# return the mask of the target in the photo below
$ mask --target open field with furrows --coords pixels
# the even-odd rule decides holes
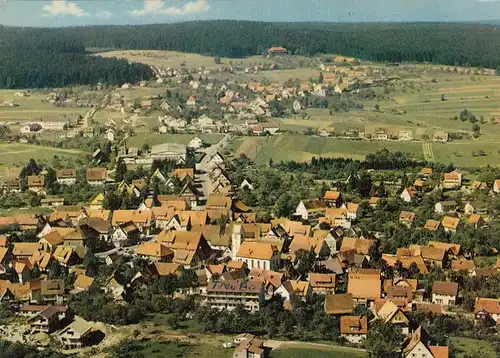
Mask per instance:
[[[244,154],[259,164],[267,164],[271,158],[274,162],[291,160],[300,161],[307,161],[314,157],[342,157],[363,160],[366,155],[385,148],[391,151],[402,151],[411,153],[417,158],[425,158],[426,160],[456,165],[461,167],[498,166],[498,157],[500,153],[500,149],[496,143],[483,143],[478,140],[474,141],[452,142],[444,144],[438,143],[387,141],[352,140],[332,138],[325,138],[301,135],[281,135],[273,137],[244,137],[236,139],[231,146],[232,151],[237,155]],[[484,156],[477,155],[480,150],[484,151]]]
[[[144,134],[138,134],[134,136],[127,139],[127,145],[141,148],[143,144],[147,143],[151,146],[157,144],[167,143],[188,144],[191,139],[198,137],[208,144],[212,144],[216,143],[222,139],[225,135],[213,133],[215,134],[169,134],[149,133]]]
[[[81,158],[82,160],[86,153],[78,150],[65,149],[24,144],[12,144],[2,143],[0,146],[0,167],[22,167],[26,165],[30,159],[34,159],[38,163],[51,163],[52,159],[56,156],[60,158],[65,158],[75,160]]]

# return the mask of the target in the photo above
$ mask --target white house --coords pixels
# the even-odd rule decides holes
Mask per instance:
[[[254,186],[246,179],[244,179],[240,185],[240,189],[246,188],[250,190],[254,190]]]
[[[301,111],[302,107],[299,101],[297,100],[296,99],[293,103],[293,109],[296,113],[297,112]]]
[[[416,189],[415,187],[406,187],[402,192],[400,196],[401,199],[405,202],[411,202],[414,200],[415,200],[417,194]]]
[[[194,137],[196,138],[191,139],[187,146],[189,148],[195,149],[196,150],[202,147],[203,145],[204,144],[202,139],[198,137]]]
[[[442,306],[451,306],[456,304],[457,297],[458,293],[458,284],[454,282],[436,281],[432,287],[432,303],[438,304]]]
[[[224,159],[221,154],[217,153],[211,158],[211,163],[214,164],[223,164],[224,160]]]
[[[110,128],[106,132],[106,139],[111,142],[114,142],[115,138],[115,134],[114,130]]]
[[[307,220],[313,217],[318,217],[316,216],[324,215],[327,207],[327,203],[318,199],[311,199],[307,200],[301,200],[297,207],[294,215],[300,216],[302,219]]]

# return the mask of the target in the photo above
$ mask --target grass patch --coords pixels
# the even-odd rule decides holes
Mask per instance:
[[[225,349],[219,346],[204,343],[198,344],[193,344],[185,342],[171,341],[165,341],[146,340],[142,341],[136,341],[132,342],[134,351],[143,354],[144,357],[151,358],[166,358],[164,357],[173,358],[210,358],[214,357],[223,358],[228,358],[232,357],[233,349]]]
[[[366,353],[351,351],[341,347],[333,347],[326,349],[307,347],[309,348],[293,348],[280,348],[272,351],[270,357],[273,358],[340,358],[359,358],[366,357]]]
[[[451,344],[457,351],[456,358],[464,358],[470,356],[479,356],[483,358],[496,358],[497,356],[494,348],[492,344],[486,341],[468,338],[456,337],[450,337]]]
[[[138,134],[135,136],[128,139],[126,143],[130,146],[133,146],[141,148],[143,144],[148,143],[150,146],[158,144],[167,143],[188,144],[190,140],[191,140],[197,136],[201,138],[205,142],[209,144],[214,144],[221,140],[225,136],[221,134],[198,134],[194,135],[190,134],[170,134],[148,133],[143,134]]]
[[[28,163],[30,159],[34,159],[38,163],[50,164],[55,155],[62,159],[66,158],[71,160],[82,159],[86,153],[78,150],[66,149],[24,144],[10,144],[4,143],[0,145],[0,166],[15,167],[23,167]]]
[[[0,217],[4,217],[13,216],[19,214],[31,214],[46,215],[52,212],[53,211],[49,208],[35,207],[31,208],[25,208],[27,209],[20,208],[4,209],[0,209]]]

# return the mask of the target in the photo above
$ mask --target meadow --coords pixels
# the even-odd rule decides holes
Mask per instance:
[[[131,137],[127,141],[127,145],[142,148],[143,144],[147,143],[150,146],[158,144],[166,143],[187,144],[194,138],[197,137],[201,138],[204,142],[208,144],[212,144],[216,143],[222,139],[224,135],[215,133],[213,134],[171,134],[149,133],[141,133]]]
[[[55,155],[62,159],[72,159],[70,160],[82,159],[87,153],[77,150],[66,149],[50,147],[46,147],[34,145],[17,143],[16,144],[8,143],[0,143],[0,167],[23,167],[28,163],[30,159],[34,159],[38,163],[50,164]]]
[[[285,347],[276,349],[271,352],[270,357],[273,358],[342,358],[362,358],[366,357],[366,353],[347,348],[339,347],[332,346],[327,349],[321,348],[317,348],[309,347],[305,348],[299,347],[287,347],[285,344]]]
[[[497,357],[495,350],[491,343],[483,340],[459,337],[451,337],[450,342],[457,351],[455,355],[456,358],[478,357],[487,358],[493,358]]]

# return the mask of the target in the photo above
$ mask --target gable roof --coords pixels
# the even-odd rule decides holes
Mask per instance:
[[[151,210],[115,210],[113,212],[112,225],[117,227],[119,223],[132,222],[135,224],[139,224],[147,226],[151,225],[153,219],[153,215]]]
[[[399,219],[402,221],[413,222],[415,218],[416,214],[414,212],[402,211],[400,214]]]
[[[368,323],[367,316],[340,316],[340,333],[344,335],[353,334],[360,335],[366,335],[368,331]]]
[[[336,191],[326,191],[323,197],[323,200],[329,200],[334,201],[338,200],[341,196],[341,193]]]
[[[370,299],[372,300],[381,298],[381,283],[380,270],[374,269],[353,269],[348,275],[348,287],[347,292],[353,295],[354,298]]]
[[[455,229],[458,227],[460,220],[457,218],[450,217],[448,216],[444,216],[442,220],[442,224],[444,228]]]
[[[436,241],[429,241],[427,246],[438,248],[440,248],[450,252],[450,253],[454,255],[458,255],[460,253],[461,245],[459,244],[451,243],[447,243]]]
[[[375,240],[359,238],[352,238],[346,237],[343,238],[341,247],[339,251],[342,252],[350,251],[354,251],[359,254],[368,255],[371,247],[375,244]]]
[[[354,308],[354,302],[352,294],[347,293],[345,294],[326,294],[325,299],[324,307],[327,314],[335,315],[340,314],[347,314],[353,312]]]
[[[433,294],[437,294],[451,296],[456,297],[458,293],[458,283],[453,282],[435,281],[433,284],[432,288],[432,292]]]
[[[31,256],[40,249],[40,243],[36,242],[35,243],[21,242],[16,242],[18,243],[14,243],[14,244],[12,252],[14,256]]]
[[[452,261],[451,266],[452,270],[455,271],[462,271],[460,270],[472,271],[475,267],[474,261],[473,260],[469,260],[462,258],[455,260]]]
[[[168,247],[160,243],[156,242],[142,242],[136,249],[136,254],[157,258],[163,258],[172,255],[173,253]]]
[[[244,241],[241,245],[236,255],[238,257],[249,258],[253,259],[270,260],[273,256],[276,251],[277,251],[277,247],[269,243],[253,242]]]
[[[105,168],[87,168],[86,173],[86,179],[89,181],[102,181],[106,180],[107,176],[107,169]]]
[[[425,225],[424,226],[425,229],[432,231],[436,231],[439,227],[442,224],[440,223],[442,222],[430,219],[428,220],[427,220]]]
[[[81,274],[79,275],[78,275],[73,285],[74,287],[75,288],[83,290],[88,290],[94,281],[94,278]]]

